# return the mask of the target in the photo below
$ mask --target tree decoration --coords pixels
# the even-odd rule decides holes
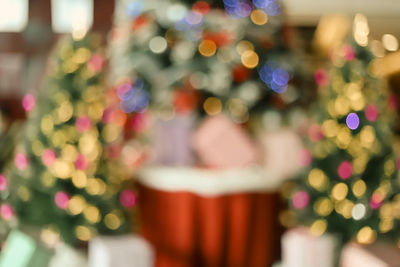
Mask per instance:
[[[120,203],[120,192],[127,175],[122,167],[107,153],[111,147],[116,147],[121,138],[122,126],[119,122],[118,116],[114,114],[105,99],[104,58],[99,35],[89,35],[80,40],[63,39],[51,61],[47,80],[37,100],[37,106],[33,96],[27,94],[22,103],[25,109],[30,112],[28,121],[14,160],[14,166],[6,173],[9,183],[8,187],[4,176],[0,176],[0,189],[5,192],[4,196],[8,196],[0,209],[2,217],[9,221],[15,214],[20,224],[37,227],[45,232],[50,230],[66,242],[75,245],[80,241],[87,241],[97,233],[109,234],[122,232],[130,228],[127,208],[133,206],[131,196],[123,193],[124,202]]]
[[[385,84],[370,73],[369,69],[374,59],[368,48],[355,42],[350,42],[337,49],[332,55],[333,65],[329,72],[318,70],[315,76],[316,83],[320,86],[321,98],[314,108],[315,123],[308,128],[308,142],[312,157],[311,163],[299,179],[291,195],[290,203],[296,213],[299,222],[312,228],[323,219],[325,226],[316,234],[320,235],[327,231],[338,234],[344,243],[353,238],[358,242],[364,244],[373,242],[377,237],[394,231],[400,217],[397,207],[400,199],[396,162],[391,145],[390,113],[392,111],[387,103],[387,94]]]

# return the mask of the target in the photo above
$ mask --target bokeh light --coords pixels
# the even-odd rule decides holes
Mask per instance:
[[[375,105],[370,104],[370,105],[367,106],[365,110],[365,115],[367,119],[368,120],[372,122],[373,122],[377,119],[378,115],[378,110]]]
[[[357,129],[360,123],[360,121],[358,115],[355,113],[351,113],[347,116],[346,121],[346,123],[348,127],[352,130],[353,130]]]
[[[25,111],[29,112],[30,111],[34,109],[36,102],[34,96],[30,94],[26,94],[28,95],[25,95],[22,101],[22,105]]]
[[[134,112],[142,112],[145,110],[149,103],[149,94],[146,90],[134,88],[131,96],[127,99],[123,101],[121,101],[120,106],[123,111],[127,113]]]
[[[345,161],[341,163],[338,168],[338,174],[341,179],[346,179],[350,178],[352,174],[352,170],[353,168],[351,162]]]
[[[306,207],[309,202],[310,198],[307,192],[305,191],[299,191],[295,193],[292,198],[292,202],[293,206],[297,209],[302,209]]]
[[[263,25],[267,23],[268,21],[268,16],[263,10],[257,9],[255,10],[253,10],[250,16],[252,22],[257,25]]]
[[[56,158],[56,156],[53,150],[49,149],[45,149],[43,152],[42,157],[42,162],[47,166],[51,166],[54,162]]]
[[[10,205],[5,203],[6,204],[1,204],[0,211],[1,215],[5,220],[9,220],[13,217],[14,213],[14,212]]]
[[[271,61],[266,63],[260,71],[259,74],[262,81],[270,88],[274,91],[278,93],[283,93],[287,88],[288,83],[290,79],[290,76],[288,72],[282,68],[276,63]]]
[[[205,56],[206,57],[210,57],[214,55],[216,53],[217,47],[215,42],[211,40],[203,40],[199,45],[198,49],[201,55]]]
[[[7,189],[7,180],[5,176],[0,174],[0,191],[5,191],[3,190]]]
[[[20,170],[24,170],[28,165],[28,159],[26,155],[22,153],[17,153],[14,160],[15,166]]]
[[[54,198],[55,204],[61,209],[67,209],[68,207],[69,197],[67,193],[62,191],[58,192],[57,192]]]
[[[120,197],[120,201],[122,205],[123,206],[129,208],[135,206],[136,204],[137,199],[135,194],[133,191],[129,190],[125,190],[121,192]]]

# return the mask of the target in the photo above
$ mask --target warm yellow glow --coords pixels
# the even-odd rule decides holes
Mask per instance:
[[[105,226],[112,230],[115,230],[119,228],[121,224],[121,220],[118,217],[118,216],[112,213],[110,213],[106,215],[104,219]]]
[[[72,175],[72,182],[75,187],[80,188],[84,188],[87,184],[87,178],[86,174],[82,171],[80,170],[76,170]]]
[[[331,192],[332,197],[336,200],[338,201],[342,200],[346,198],[348,192],[348,188],[346,184],[344,183],[337,183],[333,188]]]
[[[259,57],[258,57],[257,53],[252,50],[248,50],[244,52],[243,51],[241,58],[242,63],[245,67],[250,69],[254,68],[258,65],[259,61]]]
[[[328,137],[332,137],[336,136],[337,133],[339,129],[337,122],[334,120],[327,120],[323,123],[322,127],[324,135]]]
[[[385,49],[392,52],[395,51],[397,51],[399,47],[399,43],[397,38],[394,35],[390,34],[384,34],[382,37],[382,42]]]
[[[100,220],[100,214],[99,209],[94,206],[88,206],[84,211],[84,215],[87,221],[92,224],[98,223]]]
[[[86,204],[86,203],[85,199],[81,196],[80,195],[76,195],[71,198],[68,203],[68,210],[72,215],[76,215],[80,214],[83,210]]]
[[[314,210],[317,211],[315,212],[321,216],[328,216],[333,210],[333,205],[331,200],[327,198],[321,198],[317,200],[314,205]]]
[[[215,42],[211,40],[205,40],[201,42],[198,48],[199,51],[201,55],[208,57],[210,57],[214,55],[216,53],[217,47]]]
[[[203,105],[203,107],[206,113],[211,116],[216,115],[220,113],[222,109],[222,104],[221,100],[215,97],[211,97],[207,98]]]
[[[354,195],[359,198],[360,197],[365,194],[366,190],[366,185],[364,181],[363,180],[359,180],[353,184],[352,190]]]
[[[320,219],[318,220],[317,220],[311,225],[310,229],[310,233],[315,236],[320,236],[325,232],[327,228],[327,224],[326,220]]]
[[[376,239],[376,232],[369,227],[370,226],[366,226],[359,230],[356,238],[358,243],[363,244],[369,244],[373,243]]]
[[[254,45],[250,42],[246,40],[243,40],[239,42],[236,47],[236,51],[241,55],[245,52],[249,50],[255,51],[254,50]]]
[[[327,178],[323,171],[319,169],[315,169],[311,170],[308,176],[308,183],[314,188],[320,191],[327,187],[327,182],[328,184]]]
[[[71,175],[72,168],[70,164],[62,160],[58,159],[56,159],[53,164],[50,168],[51,173],[55,176],[62,179],[69,178]]]
[[[87,241],[91,238],[92,234],[89,228],[88,228],[84,226],[77,226],[75,229],[75,234],[78,239],[82,241]]]
[[[268,21],[268,16],[264,11],[260,9],[253,10],[250,16],[252,22],[257,25],[263,25],[267,23]]]

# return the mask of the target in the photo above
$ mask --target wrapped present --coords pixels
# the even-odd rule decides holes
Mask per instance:
[[[17,230],[13,230],[9,235],[6,241],[4,249],[0,256],[0,267],[41,267],[48,266],[52,253],[51,251],[44,247],[33,239],[33,238],[22,232]]]
[[[87,267],[88,265],[87,259],[85,255],[81,252],[69,246],[64,243],[59,243],[55,248],[55,253],[50,262],[49,267]]]
[[[328,234],[324,234],[321,236],[314,236],[310,234],[308,229],[302,228],[297,228],[286,231],[282,238],[282,262],[284,267],[332,267],[337,266],[337,261],[339,240],[334,235]]]
[[[138,267],[152,267],[154,264],[154,253],[152,248],[149,243],[139,236],[129,235],[124,235],[122,236],[103,236],[92,239],[89,243],[89,267],[129,267],[133,266]]]
[[[281,177],[286,178],[291,178],[296,172],[301,167],[299,163],[299,156],[302,149],[302,142],[300,138],[297,134],[292,131],[288,129],[283,129],[272,132],[264,133],[258,137],[262,146],[264,158],[264,166],[268,169],[272,169],[281,174]]]
[[[400,266],[400,249],[396,245],[377,241],[379,242],[366,246],[362,246],[355,243],[350,243],[343,249],[340,262],[340,267],[396,267]]]
[[[193,138],[193,146],[202,163],[208,167],[225,168],[232,168],[243,167],[254,163],[258,163],[260,159],[260,154],[257,147],[243,129],[223,115],[206,118],[196,131]]]
[[[192,168],[184,167],[161,167],[153,166],[140,169],[138,176],[138,190],[141,201],[138,203],[142,221],[142,228],[143,234],[153,245],[156,251],[156,266],[270,266],[280,256],[280,237],[281,233],[278,221],[278,216],[280,209],[279,176],[260,167],[243,168],[230,170]]]
[[[176,115],[173,119],[167,120],[162,120],[160,119],[156,120],[154,127],[153,146],[153,163],[156,164],[172,166],[188,166],[194,164],[194,157],[191,144],[192,130],[194,127],[194,117],[190,115]]]

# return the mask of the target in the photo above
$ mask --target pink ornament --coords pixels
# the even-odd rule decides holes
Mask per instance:
[[[14,162],[16,166],[19,170],[24,170],[28,165],[28,160],[26,155],[21,153],[17,153],[15,157]]]
[[[34,106],[35,108],[35,103],[36,103],[35,99],[32,94],[29,94],[25,95],[22,101],[22,105],[25,111],[29,112],[29,111],[33,110]]]
[[[371,104],[372,105],[368,105],[365,110],[365,115],[367,119],[368,120],[372,122],[373,122],[377,119],[378,115],[378,111],[376,107],[377,106],[375,106]]]
[[[302,149],[298,154],[297,160],[297,164],[302,167],[305,167],[311,164],[312,160],[312,156],[310,151],[307,149]]]
[[[88,63],[88,67],[93,71],[97,72],[101,70],[103,66],[104,60],[102,56],[98,54],[94,54],[89,60]]]
[[[327,71],[323,69],[318,69],[315,73],[314,79],[315,77],[315,82],[320,86],[327,86],[329,83],[329,75]]]
[[[123,206],[129,208],[135,206],[137,199],[135,193],[130,190],[124,190],[120,195],[120,201],[122,205]]]
[[[135,132],[140,133],[146,130],[148,126],[149,122],[148,122],[149,120],[148,115],[145,113],[137,113],[132,119],[132,128]]]
[[[121,155],[122,147],[118,144],[114,144],[107,147],[107,157],[109,157],[111,159],[118,159]]]
[[[4,191],[7,187],[7,179],[4,177],[6,176],[0,175],[0,191]]]
[[[75,161],[75,167],[80,170],[86,170],[88,167],[88,162],[85,156],[81,154],[80,154]]]
[[[352,174],[352,164],[349,162],[345,161],[340,164],[338,168],[338,174],[340,178],[345,179],[349,179]]]
[[[57,206],[61,209],[66,209],[68,207],[69,197],[67,193],[61,191],[56,193],[54,200]]]
[[[393,94],[389,97],[388,102],[389,108],[392,110],[397,110],[398,106],[398,100],[396,96],[396,95]]]
[[[371,198],[370,201],[370,207],[373,209],[377,209],[381,206],[383,201],[383,197],[378,193],[374,193]]]
[[[345,45],[343,46],[344,56],[345,60],[350,61],[354,60],[355,58],[355,52],[353,47],[349,45]]]
[[[396,165],[398,170],[400,170],[400,157],[398,160],[397,158]]]
[[[307,192],[303,191],[298,191],[293,195],[292,202],[293,206],[297,209],[302,209],[306,207],[309,202],[309,196]]]
[[[82,133],[88,131],[90,129],[91,121],[90,123],[90,118],[86,116],[81,116],[76,119],[76,123],[75,124],[78,131]]]
[[[46,149],[42,154],[42,162],[47,166],[51,166],[54,162],[56,158],[56,156],[53,150],[49,149]]]
[[[103,123],[110,123],[112,120],[114,113],[113,108],[109,107],[110,108],[107,108],[103,111],[102,120]]]
[[[322,140],[323,138],[323,134],[321,126],[317,124],[314,124],[309,127],[308,132],[309,139],[314,142],[318,142]]]
[[[14,213],[13,210],[9,204],[2,204],[0,208],[1,216],[6,220],[10,220],[13,216]]]

